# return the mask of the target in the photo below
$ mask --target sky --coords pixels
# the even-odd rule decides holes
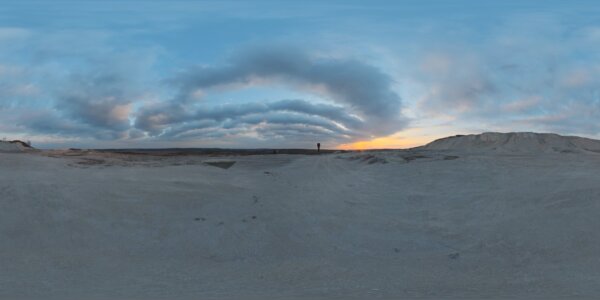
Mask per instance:
[[[149,148],[172,147],[277,148],[312,148],[319,141],[325,149],[410,148],[444,136],[495,131],[535,131],[600,138],[600,3],[593,1],[518,0],[486,1],[448,0],[340,1],[0,1],[0,138],[28,140],[39,148]]]

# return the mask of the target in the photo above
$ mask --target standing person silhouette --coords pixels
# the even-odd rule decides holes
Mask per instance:
[[[317,143],[317,149],[319,153],[320,151],[320,143]]]

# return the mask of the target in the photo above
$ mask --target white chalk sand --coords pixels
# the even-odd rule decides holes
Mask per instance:
[[[432,150],[459,150],[472,152],[477,151],[513,153],[529,153],[533,154],[544,153],[600,153],[600,141],[591,139],[573,136],[563,136],[555,134],[526,132],[508,133],[487,132],[482,134],[457,136],[439,139],[421,148]]]
[[[47,299],[167,299],[323,297],[345,299],[388,298],[577,297],[600,298],[600,154],[551,151],[486,151],[475,153],[464,150],[431,149],[315,155],[276,155],[219,157],[218,163],[236,161],[227,169],[208,164],[216,159],[202,156],[159,157],[66,151],[50,151],[38,153],[0,153],[0,299],[42,298]]]

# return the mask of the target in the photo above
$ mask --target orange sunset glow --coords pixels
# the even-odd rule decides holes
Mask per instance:
[[[350,150],[386,149],[397,149],[410,148],[424,145],[440,137],[436,135],[434,136],[423,134],[422,129],[412,129],[404,131],[388,136],[375,138],[370,140],[363,140],[352,143],[342,144],[336,147],[337,149]]]

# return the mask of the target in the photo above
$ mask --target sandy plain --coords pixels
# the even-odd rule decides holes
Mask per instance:
[[[83,151],[43,151],[27,153],[0,153],[0,298],[112,299],[331,298],[545,298],[600,297],[600,155],[589,153],[531,153],[480,151],[415,149],[407,150],[328,153],[318,155],[284,154],[235,155],[162,155]]]

